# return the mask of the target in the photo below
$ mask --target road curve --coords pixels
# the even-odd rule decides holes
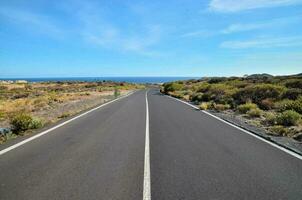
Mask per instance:
[[[302,161],[243,132],[189,106],[160,94],[155,88],[148,91],[149,123],[149,146],[150,152],[151,196],[152,200],[240,199],[301,199],[302,193]],[[142,90],[118,101],[114,102],[77,119],[49,133],[0,156],[0,200],[72,199],[136,200],[142,200],[144,188],[145,145],[146,123],[146,91]]]

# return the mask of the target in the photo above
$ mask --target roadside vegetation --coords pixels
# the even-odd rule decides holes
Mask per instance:
[[[302,74],[290,76],[273,76],[266,74],[258,74],[244,77],[227,77],[206,78],[198,80],[177,81],[163,84],[161,91],[166,94],[197,104],[201,110],[209,110],[226,113],[230,115],[238,116],[252,124],[265,129],[268,134],[291,137],[298,140],[302,139],[302,78]]]
[[[71,116],[84,110],[118,97],[131,91],[142,88],[144,86],[136,84],[109,82],[111,81],[99,82],[52,82],[30,83],[15,83],[2,81],[0,84],[0,144],[11,138],[30,133],[32,130],[37,129]]]

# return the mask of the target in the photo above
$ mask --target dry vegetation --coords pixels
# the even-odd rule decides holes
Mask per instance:
[[[22,134],[26,134],[30,132],[34,129],[40,128],[48,124],[53,123],[59,120],[70,116],[114,98],[122,94],[128,93],[132,90],[138,89],[144,86],[134,84],[107,82],[53,82],[31,83],[24,83],[20,84],[14,83],[0,83],[0,128],[9,128],[0,130],[0,143],[4,142],[8,139]]]
[[[199,105],[200,109],[204,110],[208,109],[226,113],[238,116],[252,124],[265,129],[267,133],[272,135],[292,137],[297,140],[301,141],[302,137],[302,76],[301,74],[292,76],[277,76],[275,77],[265,74],[253,75],[243,78],[236,77],[224,78],[209,78],[198,80],[181,81],[166,83],[163,85],[162,92],[172,96],[193,102]]]

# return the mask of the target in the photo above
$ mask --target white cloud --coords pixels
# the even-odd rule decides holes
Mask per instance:
[[[234,33],[250,31],[257,30],[261,29],[262,31],[266,29],[278,27],[276,28],[283,28],[284,26],[296,24],[300,23],[302,19],[302,16],[298,15],[296,16],[286,17],[282,18],[278,18],[267,21],[263,21],[254,23],[244,23],[246,24],[240,23],[235,23],[230,25],[223,29],[214,31],[215,30],[208,30],[202,29],[204,30],[198,30],[182,34],[181,37],[206,37],[215,36],[223,34],[230,34]]]
[[[151,50],[160,40],[162,35],[161,26],[159,25],[140,23],[139,19],[136,27],[134,27],[138,29],[134,29],[126,26],[121,26],[114,24],[110,18],[106,14],[106,10],[103,10],[103,7],[98,2],[86,1],[77,1],[71,6],[66,5],[62,6],[65,11],[75,16],[76,20],[80,22],[80,29],[78,30],[83,40],[93,45],[99,46],[103,48],[123,52],[133,52],[141,55],[145,55],[149,56],[157,53]]]
[[[217,33],[211,32],[213,31],[203,30],[198,30],[196,31],[188,32],[181,35],[181,37],[207,37],[215,35]]]
[[[259,8],[277,7],[284,6],[295,5],[302,4],[302,0],[211,0],[209,4],[209,9],[213,11],[222,12],[234,12]]]
[[[159,26],[150,26],[152,25],[145,27],[147,33],[143,34],[125,35],[116,29],[110,29],[89,31],[83,32],[83,36],[85,40],[93,44],[99,45],[105,48],[114,50],[134,52],[143,55],[147,55],[149,56],[157,54],[149,49],[149,48],[158,43],[160,39],[161,35],[161,30]]]
[[[265,37],[267,38],[260,38],[251,40],[239,41],[226,41],[221,44],[220,47],[225,48],[236,49],[255,48],[270,48],[283,47],[287,47],[302,46],[302,37],[300,36],[297,36],[293,37],[287,37],[271,38]]]
[[[225,34],[229,34],[231,33],[249,31],[253,30],[262,29],[276,27],[281,27],[289,24],[300,23],[302,18],[301,16],[293,16],[291,17],[279,18],[273,19],[269,21],[264,21],[256,23],[247,23],[243,24],[243,23],[232,24],[226,28],[221,31],[221,33]]]
[[[221,31],[224,34],[228,34],[236,32],[240,32],[254,30],[263,28],[268,26],[270,24],[264,23],[260,23],[256,24],[257,23],[253,24],[233,24],[229,26],[225,29]]]

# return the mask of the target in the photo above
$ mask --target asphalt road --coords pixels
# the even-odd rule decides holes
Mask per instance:
[[[302,199],[302,161],[295,157],[191,107],[180,102],[162,95],[157,90],[153,89],[148,91],[149,125],[151,180],[151,200],[224,199]],[[60,199],[134,200],[143,200],[145,160],[146,104],[145,91],[138,91],[132,95],[114,102],[98,109],[44,135],[12,150],[0,156],[0,200],[23,200]]]

